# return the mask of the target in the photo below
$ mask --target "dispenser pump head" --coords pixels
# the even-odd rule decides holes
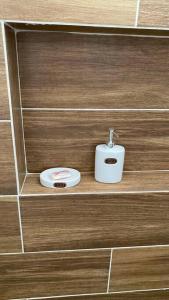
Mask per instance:
[[[118,136],[114,129],[113,128],[109,128],[109,140],[107,144],[108,147],[111,148],[115,145],[114,138],[114,136],[118,137]]]

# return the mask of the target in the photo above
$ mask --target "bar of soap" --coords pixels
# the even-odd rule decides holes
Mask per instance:
[[[53,172],[51,175],[52,179],[54,180],[65,179],[71,177],[71,172],[66,170],[62,170],[62,171]]]

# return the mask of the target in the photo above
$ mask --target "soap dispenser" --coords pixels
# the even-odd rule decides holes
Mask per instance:
[[[114,138],[118,136],[113,128],[109,128],[109,140],[107,144],[101,144],[96,146],[95,159],[95,180],[99,182],[106,183],[117,183],[121,181],[122,179],[123,170],[125,153],[125,148],[121,145],[115,145],[115,143]]]

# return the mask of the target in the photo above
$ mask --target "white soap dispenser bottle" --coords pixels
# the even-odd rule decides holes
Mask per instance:
[[[114,140],[114,136],[117,135],[114,130],[114,129],[110,128],[109,131],[109,140],[107,144],[101,144],[96,146],[95,159],[95,180],[99,182],[106,183],[117,183],[121,181],[122,179],[123,170],[125,153],[125,148],[121,145],[115,145]]]

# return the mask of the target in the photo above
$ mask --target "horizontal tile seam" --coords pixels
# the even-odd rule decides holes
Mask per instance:
[[[169,289],[167,286],[166,288],[152,289],[133,290],[124,291],[120,291],[105,293],[94,293],[78,294],[62,295],[53,296],[37,297],[32,297],[34,298],[26,297],[28,298],[24,300],[41,300],[57,298],[64,298],[83,296],[90,296],[105,295],[122,294],[135,293],[146,292],[163,291],[168,291]],[[8,300],[22,300],[24,299],[20,299],[13,298],[11,299]]]
[[[63,193],[65,192],[53,194],[47,193],[41,193],[33,194],[35,193],[29,194],[19,194],[19,197],[28,197],[49,196],[55,196],[53,197],[64,195],[64,196],[69,195],[108,195],[125,194],[141,194],[162,193],[169,193],[169,190],[146,190],[134,191],[130,190],[132,191],[118,191],[108,192],[102,191],[104,192],[71,192]]]
[[[134,173],[132,174],[136,173],[140,173],[142,174],[147,173],[151,173],[158,172],[156,173],[162,172],[160,173],[165,172],[169,172],[169,169],[163,169],[157,170],[159,169],[154,169],[152,170],[147,170],[141,171],[137,170],[133,171],[124,171],[125,175],[127,173]],[[27,171],[26,176],[36,175],[40,175],[40,173],[38,172],[28,172]],[[94,174],[91,172],[87,172],[85,174]],[[84,174],[84,173],[83,171],[82,174]]]
[[[15,198],[19,195],[16,194],[12,195],[4,194],[5,195],[0,195],[0,198],[2,198],[15,197]]]
[[[58,22],[40,21],[35,20],[33,21],[27,20],[9,19],[3,18],[5,19],[0,19],[0,22],[13,23],[23,24],[27,24],[48,25],[65,25],[80,26],[87,27],[89,26],[99,28],[97,27],[110,28],[122,28],[136,29],[134,22],[133,21],[133,25],[112,24],[102,24],[96,23],[98,24],[92,23],[87,23],[69,22]],[[167,31],[169,28],[169,27],[167,27],[161,26],[163,27],[157,26],[137,26],[137,29],[154,29]]]
[[[5,120],[1,119],[0,122],[1,123],[11,123],[11,120],[9,119],[7,120],[6,118]]]
[[[23,112],[24,111],[139,111],[137,112],[141,111],[156,112],[160,111],[169,112],[169,108],[164,109],[164,108],[131,108],[98,108],[21,108]]]
[[[0,253],[0,256],[11,255],[19,255],[36,254],[42,254],[59,253],[66,253],[81,252],[85,252],[92,251],[90,252],[101,251],[109,251],[111,250],[112,252],[116,250],[126,250],[131,249],[129,250],[140,249],[146,249],[163,248],[169,248],[169,244],[162,245],[156,244],[158,245],[151,245],[137,246],[119,247],[98,248],[91,248],[79,249],[57,250],[36,251],[15,252],[7,253]]]
[[[151,38],[164,39],[168,39],[169,37],[168,35],[156,35],[146,34],[128,33],[109,33],[103,32],[105,33],[91,32],[83,32],[73,31],[53,30],[45,30],[41,29],[41,30],[36,29],[30,30],[32,29],[17,30],[13,28],[16,34],[20,33],[21,32],[31,32],[36,33],[40,32],[51,33],[61,33],[81,35],[86,35],[103,36],[124,36],[144,38]],[[137,27],[132,28],[135,29],[137,29]]]
[[[14,24],[39,25],[55,25],[76,26],[80,26],[84,28],[89,27],[98,28],[102,27],[103,28],[124,28],[135,29],[134,23],[134,21],[132,25],[126,24],[126,25],[118,23],[114,24],[93,23],[89,23],[71,22],[55,22],[49,21],[51,22],[45,21],[39,21],[21,20],[13,19],[15,20],[7,19],[0,19],[0,22],[5,22],[8,26],[8,22],[10,26],[17,31],[24,31],[24,29],[19,29],[15,27],[12,27],[16,25]],[[158,27],[159,30],[161,28],[163,31],[163,27]],[[150,27],[144,27],[147,29],[152,28]],[[164,29],[165,31],[165,26]],[[142,28],[141,26],[140,28]]]
[[[0,195],[0,198],[5,198],[14,197],[16,198],[17,196],[22,197],[28,197],[49,196],[54,196],[54,197],[62,195],[66,196],[67,195],[98,195],[111,194],[109,195],[118,194],[132,194],[155,193],[169,193],[169,190],[145,190],[143,191],[128,191],[110,192],[79,192],[59,193],[53,194],[44,193],[34,194],[35,193],[29,194],[11,194],[13,195],[9,194],[10,195],[6,194]]]

